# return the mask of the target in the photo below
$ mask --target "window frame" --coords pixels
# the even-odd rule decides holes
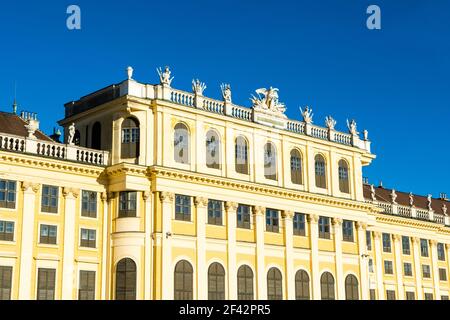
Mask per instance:
[[[429,257],[429,251],[428,240],[426,239],[420,239],[420,251],[421,257]]]
[[[403,275],[406,277],[412,277],[413,275],[412,263],[408,262],[404,262],[403,265]],[[408,265],[408,269],[407,267]]]
[[[331,222],[329,217],[321,216],[319,216],[318,227],[319,234],[319,238],[322,239],[330,240],[331,238]]]
[[[276,267],[271,267],[267,272],[266,276],[267,286],[267,300],[282,300],[283,298],[283,276],[280,270]]]
[[[422,278],[426,279],[430,279],[431,277],[431,269],[430,265],[426,264],[422,264]]]
[[[266,227],[265,231],[268,232],[279,233],[280,227],[280,221],[279,217],[280,213],[279,210],[274,209],[270,208],[266,208]]]
[[[190,165],[191,161],[191,140],[189,126],[183,122],[179,122],[174,126],[173,133],[173,159],[175,163],[183,165]],[[180,147],[178,146],[181,142],[183,144]],[[182,152],[182,155],[180,156],[179,152]],[[180,138],[181,137],[184,139],[180,140]]]
[[[207,168],[220,170],[221,168],[221,141],[219,133],[215,130],[213,129],[209,129],[206,134],[205,145],[206,163],[205,163]],[[209,151],[209,145],[215,142],[216,143],[213,150]],[[218,160],[215,162],[209,163],[208,159],[214,160]],[[211,155],[212,151],[213,152],[218,155]],[[211,139],[214,138],[214,141]]]
[[[15,240],[15,228],[16,224],[15,221],[5,220],[0,220],[0,241],[9,242],[14,242]],[[7,231],[11,229],[11,224],[12,226],[12,232]]]
[[[79,277],[78,296],[78,300],[95,300],[96,298],[96,271],[92,270],[79,270]],[[87,276],[87,279],[84,279],[84,276]],[[92,276],[93,274],[93,280],[92,278],[91,280]],[[86,282],[86,285],[83,283]]]
[[[236,137],[235,142],[235,155],[234,159],[235,163],[235,169],[236,173],[245,175],[249,175],[249,142],[244,136],[240,135]],[[240,143],[243,142],[242,144]]]
[[[267,142],[264,146],[264,175],[265,179],[269,180],[276,181],[278,180],[277,175],[278,177],[277,170],[277,149],[274,143],[272,142]]]
[[[43,224],[39,224],[39,245],[51,245],[53,246],[58,245],[58,225],[54,224],[50,224],[42,223]],[[43,229],[43,227],[47,228],[47,235],[42,235]],[[50,236],[51,230],[55,230],[55,236]],[[51,240],[54,239],[54,242]]]
[[[236,220],[237,218],[236,223],[237,228],[244,229],[251,229],[251,206],[247,205],[239,204],[238,205],[236,212],[237,215]],[[242,208],[246,208],[247,209],[243,211],[245,212],[239,212],[244,209]],[[244,211],[248,210],[247,211],[247,212]],[[248,219],[245,218],[249,217],[248,218]]]
[[[330,272],[326,271],[321,274],[320,280],[321,296],[321,300],[336,300],[336,289],[335,280],[333,274]],[[326,274],[326,280],[324,277]]]
[[[315,187],[318,188],[323,189],[327,189],[327,167],[325,157],[321,154],[317,154],[314,158],[314,163],[315,183]]]
[[[4,301],[5,300],[11,300],[12,298],[13,273],[13,266],[4,265],[0,265],[0,300]]]
[[[295,278],[295,292],[296,300],[309,300],[311,299],[310,288],[310,279],[309,275],[306,270],[300,269],[296,271]]]
[[[354,225],[353,221],[344,219],[342,223],[342,233],[343,241],[348,242],[354,242]]]
[[[57,275],[56,270],[55,268],[38,268],[37,283],[37,288],[36,299],[39,300],[55,300],[56,286],[56,279]],[[41,278],[41,277],[45,275],[45,284],[42,283]],[[45,298],[41,299],[41,294],[45,294]],[[53,278],[53,282],[49,281],[49,275],[51,280],[51,278]]]
[[[411,255],[411,246],[410,237],[408,236],[402,236],[402,254],[405,255]],[[406,243],[407,240],[407,248],[405,247]]]
[[[84,218],[90,218],[95,219],[97,218],[98,204],[98,193],[94,191],[84,190],[82,190],[81,205],[81,216]],[[84,207],[86,203],[87,208],[85,211]],[[95,211],[90,209],[95,208]],[[86,202],[84,201],[87,200]]]
[[[239,267],[237,273],[237,300],[254,300],[254,275],[253,271],[250,266],[244,264]]]
[[[175,194],[175,220],[179,221],[183,221],[190,222],[192,218],[192,197],[187,195],[177,194]]]
[[[119,192],[118,211],[118,218],[136,218],[137,216],[138,208],[138,192],[136,191],[121,191]],[[134,201],[134,209],[130,209],[131,205]],[[134,199],[132,199],[131,195],[134,195]],[[126,195],[124,200],[123,195]],[[123,207],[124,202],[125,206]]]
[[[214,262],[209,265],[208,270],[208,300],[225,300],[226,288],[225,276],[226,274],[225,270],[222,264],[218,262]]]
[[[294,213],[293,222],[293,234],[296,236],[306,236],[306,215],[303,213],[296,212]]]
[[[393,261],[391,260],[384,260],[383,265],[384,263],[384,274],[387,275],[393,275],[394,273]]]
[[[51,214],[58,214],[59,210],[59,186],[46,185],[42,185],[41,192],[41,211],[42,213]],[[56,203],[55,205],[52,205],[52,200],[55,199]],[[52,191],[53,191],[56,190],[56,195],[54,195]],[[49,194],[43,191],[48,190]],[[43,204],[46,203],[48,204]]]
[[[96,249],[97,247],[97,231],[96,229],[84,228],[80,228],[80,245],[79,243],[80,248],[87,248]],[[88,239],[83,239],[83,232],[87,232]],[[91,239],[91,235],[93,234],[94,235],[94,239]]]
[[[174,300],[193,300],[194,283],[193,282],[194,277],[192,264],[186,260],[179,260],[176,264],[174,270]]]
[[[339,190],[341,193],[350,194],[350,173],[349,166],[346,160],[342,159],[338,161],[338,176]]]
[[[302,155],[300,151],[295,148],[291,150],[290,155],[290,165],[291,183],[297,185],[303,185],[302,166]]]
[[[208,217],[208,224],[211,225],[222,226],[223,224],[223,208],[224,206],[223,201],[211,199],[208,199],[208,205],[207,209]]]
[[[0,190],[0,197],[2,193],[3,195],[4,193],[4,200],[0,200],[0,208],[3,209],[10,210],[14,210],[16,209],[17,197],[17,181],[10,180],[4,179],[0,179],[0,188],[1,188],[1,184],[2,182],[6,185],[1,189]],[[12,201],[8,198],[12,195],[14,199]],[[12,183],[13,187],[10,186]]]
[[[382,236],[383,252],[387,253],[391,253],[392,251],[392,243],[391,234],[387,233],[382,233]]]

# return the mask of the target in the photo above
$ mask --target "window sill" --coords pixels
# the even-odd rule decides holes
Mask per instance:
[[[8,241],[9,240],[0,240],[0,245],[15,245],[18,243],[14,240]]]
[[[86,247],[78,246],[78,250],[81,251],[86,251],[97,252],[98,250],[98,249],[96,246],[95,248],[91,247]]]
[[[38,243],[37,246],[39,248],[49,248],[58,249],[58,244],[50,244]]]

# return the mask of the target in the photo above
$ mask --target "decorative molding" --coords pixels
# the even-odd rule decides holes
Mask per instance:
[[[65,198],[71,195],[75,198],[78,198],[80,191],[80,189],[64,187],[63,186],[62,193]]]
[[[342,225],[343,220],[340,218],[332,218],[332,225],[338,227]]]
[[[35,183],[27,181],[25,181],[21,183],[21,190],[24,192],[29,191],[29,190],[35,193],[39,192],[40,184]]]
[[[265,213],[266,208],[261,206],[256,206],[254,207],[253,208],[253,215],[264,215]]]
[[[206,207],[208,204],[208,199],[204,197],[195,197],[194,199],[194,203],[196,207]]]
[[[236,211],[238,207],[238,203],[236,202],[232,202],[229,201],[225,202],[225,208],[228,212],[229,211],[233,213],[236,212]]]
[[[397,242],[399,242],[401,239],[401,235],[395,234],[391,235],[393,236],[393,240]]]
[[[319,216],[315,214],[309,214],[307,217],[308,222],[311,223],[317,224],[319,220]]]
[[[106,192],[102,192],[100,195],[101,201],[105,202],[106,201],[108,200],[108,193]]]
[[[174,198],[174,193],[168,192],[160,192],[159,197],[162,203],[163,202],[173,202]]]
[[[292,220],[294,216],[294,211],[284,210],[281,214],[282,218],[286,219],[290,219]]]
[[[379,239],[381,238],[381,232],[375,231],[377,232],[373,232],[374,239],[378,240]]]
[[[367,228],[367,223],[358,221],[356,221],[355,226],[357,230],[366,230]]]
[[[148,201],[149,200],[151,196],[151,192],[149,191],[144,191],[143,193],[142,191],[142,196],[144,201]]]

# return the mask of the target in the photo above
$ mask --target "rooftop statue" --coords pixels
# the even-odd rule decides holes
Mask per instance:
[[[395,189],[393,189],[391,193],[391,199],[393,204],[394,204],[398,203],[396,201],[397,195]]]
[[[445,216],[447,213],[447,208],[446,204],[443,204],[442,209],[442,210]]]
[[[195,94],[198,95],[202,96],[204,91],[207,87],[205,83],[199,81],[201,80],[197,79],[196,80],[192,80],[192,88]]]
[[[356,135],[358,134],[357,129],[357,125],[355,120],[353,119],[349,122],[347,118],[347,126],[349,130],[349,131],[352,135]]]
[[[279,102],[279,98],[278,93],[279,89],[271,87],[267,89],[265,88],[261,88],[255,91],[258,95],[256,98],[253,94],[251,100],[253,104],[253,108],[265,111],[270,111],[278,115],[281,115],[285,117],[284,112],[287,110],[284,104]]]
[[[411,191],[409,194],[409,204],[412,208],[414,205],[414,197]]]
[[[331,130],[335,130],[334,129],[337,123],[337,121],[330,116],[327,116],[325,119],[325,123],[327,128]]]
[[[427,203],[428,201],[427,207],[428,205],[428,210],[431,211],[432,209],[431,202],[432,204],[432,196],[430,193],[427,197]]]
[[[371,195],[372,201],[376,201],[376,195],[374,186],[373,183],[370,187],[371,191]]]
[[[171,77],[171,72],[169,67],[167,65],[164,70],[163,72],[161,68],[156,69],[160,78],[160,84],[170,86],[174,78],[175,77]]]
[[[222,82],[221,86],[222,96],[225,102],[231,103],[232,101],[232,95],[231,88],[230,84],[223,84]]]
[[[302,115],[304,122],[308,124],[312,124],[313,122],[313,110],[307,106],[306,105],[304,112],[300,106],[300,111]]]
[[[76,132],[75,125],[73,122],[69,127],[68,130],[68,135],[67,144],[72,145],[74,145],[73,138],[74,140],[75,132]]]

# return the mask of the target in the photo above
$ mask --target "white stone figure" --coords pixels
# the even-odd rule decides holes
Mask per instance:
[[[134,70],[130,65],[128,68],[127,66],[126,73],[127,71],[127,76],[128,80],[132,80]]]
[[[205,83],[199,81],[201,80],[197,79],[196,80],[192,80],[192,88],[195,94],[201,96],[202,96],[204,91],[207,87]]]
[[[432,205],[431,207],[432,201],[432,196],[430,193],[427,197],[427,200],[428,204],[427,202],[428,210],[431,211],[432,209]]]
[[[391,199],[393,204],[394,204],[398,203],[396,201],[397,195],[395,189],[393,189],[391,193]]]
[[[270,111],[276,114],[284,114],[286,108],[284,104],[279,102],[279,98],[278,93],[279,89],[271,87],[267,89],[263,88],[258,89],[254,92],[256,92],[258,96],[256,98],[253,94],[251,98],[250,98],[253,104],[253,108],[256,109]]]
[[[163,72],[161,68],[156,69],[160,78],[160,84],[169,86],[170,87],[174,77],[171,77],[171,72],[169,67],[167,65],[164,70]]]
[[[412,208],[414,205],[414,197],[411,191],[409,194],[409,204]]]
[[[372,201],[376,201],[376,196],[375,189],[373,184],[372,183],[370,187],[371,189],[371,195]]]
[[[442,209],[444,215],[448,214],[447,213],[447,208],[446,204],[443,204]]]
[[[68,130],[68,136],[67,143],[70,145],[74,145],[73,138],[74,140],[75,132],[76,132],[75,125],[73,122],[69,127]]]
[[[335,130],[334,129],[337,123],[337,121],[330,116],[327,116],[325,119],[325,123],[327,128],[331,130]]]
[[[363,133],[365,142],[366,141],[368,141],[368,130],[364,130]]]
[[[231,103],[232,101],[232,95],[231,88],[230,84],[223,84],[222,82],[221,86],[222,96],[225,102]]]
[[[350,132],[352,135],[356,135],[358,134],[357,129],[357,125],[355,120],[353,119],[349,122],[348,118],[347,120],[347,126],[349,130],[349,134]]]
[[[304,111],[300,106],[300,111],[302,115],[304,122],[308,124],[312,124],[313,122],[313,112],[312,108],[309,108],[309,106],[306,106]]]

